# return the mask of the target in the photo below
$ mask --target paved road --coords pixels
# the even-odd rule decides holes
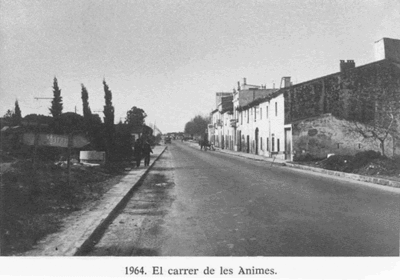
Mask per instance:
[[[360,183],[342,180],[280,166],[271,166],[265,162],[258,162],[210,151],[205,152],[175,141],[164,154],[125,208],[115,220],[90,255],[139,255],[162,256],[366,256],[399,255],[399,191],[390,191],[368,187]]]

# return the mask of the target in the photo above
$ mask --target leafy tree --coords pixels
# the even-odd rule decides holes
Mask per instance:
[[[91,144],[92,148],[99,150],[105,150],[105,145],[103,137],[104,128],[101,119],[98,114],[92,114],[88,101],[89,97],[88,92],[85,86],[81,84],[82,89],[81,94],[83,108],[84,126],[84,130],[86,131]]]
[[[115,158],[115,159],[122,160],[130,160],[133,151],[132,148],[133,145],[129,125],[128,125],[121,122],[115,126],[115,143],[113,146],[113,154]]]
[[[61,94],[61,90],[58,85],[58,82],[56,77],[54,77],[53,86],[53,96],[52,105],[50,109],[50,112],[54,118],[59,117],[62,113],[63,107]]]
[[[203,135],[206,133],[207,126],[210,122],[210,118],[208,117],[204,117],[200,115],[197,115],[187,123],[186,123],[184,132],[189,134],[193,136],[194,135],[202,136]]]
[[[84,131],[85,127],[84,121],[84,117],[76,113],[72,112],[67,112],[65,113],[64,113],[59,116],[57,124],[58,124],[58,132],[63,134],[67,134],[80,132]]]
[[[3,116],[3,118],[8,120],[11,121],[12,116],[13,118],[14,112],[12,110],[8,109],[7,111]]]
[[[34,114],[28,114],[22,119],[27,122],[34,123],[46,124],[48,125],[52,123],[53,122],[53,118],[49,116],[40,115]]]
[[[86,119],[90,118],[91,114],[92,114],[89,105],[88,98],[89,100],[88,92],[84,85],[82,83],[81,86],[82,88],[81,95],[83,106],[83,115],[85,119]]]
[[[135,106],[134,105],[127,113],[127,117],[126,115],[125,123],[134,128],[139,128],[143,126],[145,118],[147,117],[147,115],[144,110]]]
[[[88,134],[90,142],[93,148],[97,150],[104,150],[106,147],[106,145],[104,137],[104,125],[101,120],[100,116],[97,114],[92,114],[88,122],[86,122],[86,130]]]

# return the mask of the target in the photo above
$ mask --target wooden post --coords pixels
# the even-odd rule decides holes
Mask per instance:
[[[5,230],[5,212],[4,214],[5,208],[5,204],[4,206],[5,201],[4,197],[5,193],[4,186],[0,181],[0,256],[6,255],[4,250],[5,246],[4,236]]]
[[[33,163],[33,167],[34,171],[36,171],[37,157],[37,153],[39,138],[39,133],[37,130],[34,135],[34,146]]]
[[[71,148],[73,143],[73,136],[71,132],[68,137],[68,146],[67,165],[67,176],[68,188],[70,188],[70,166],[71,152]]]

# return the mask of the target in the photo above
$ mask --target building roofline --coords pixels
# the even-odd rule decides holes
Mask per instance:
[[[380,60],[372,62],[347,70],[346,71],[350,72],[366,67],[370,66],[374,64],[378,64],[387,62],[390,63],[395,63],[395,62],[389,59],[383,59],[381,60]],[[334,73],[333,73],[323,76],[306,81],[293,85],[289,87],[287,88],[291,88],[294,87],[299,86],[312,82],[322,79],[337,75],[341,73],[343,73],[339,71]],[[278,89],[280,90],[278,91],[282,90],[282,89]],[[288,89],[286,88],[284,88],[283,89]]]

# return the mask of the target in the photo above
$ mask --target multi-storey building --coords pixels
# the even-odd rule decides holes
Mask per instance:
[[[209,141],[214,144],[215,147],[225,148],[231,146],[232,130],[230,126],[230,121],[232,114],[232,107],[233,109],[232,98],[233,98],[232,93],[223,92],[225,93],[218,92],[220,93],[216,93],[216,109],[212,111],[211,115],[211,119],[212,123],[208,128]]]
[[[273,156],[291,160],[300,159],[304,156],[316,158],[322,158],[330,154],[353,154],[362,150],[374,150],[381,151],[390,156],[400,155],[400,40],[385,38],[376,42],[375,46],[377,61],[356,68],[354,60],[341,60],[339,72],[294,85],[290,81],[290,77],[282,77],[280,89],[268,89],[264,86],[247,85],[245,78],[227,99],[220,98],[217,109],[213,111],[213,122],[215,129],[215,146],[269,157]],[[368,137],[383,131],[384,138]],[[367,123],[375,126],[376,131],[367,130]]]

